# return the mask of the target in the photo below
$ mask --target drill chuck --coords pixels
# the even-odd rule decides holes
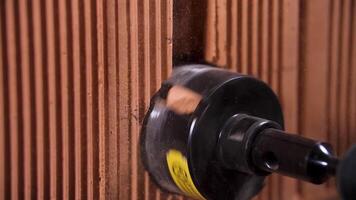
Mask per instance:
[[[219,157],[224,167],[230,169],[252,174],[267,175],[273,172],[292,177],[317,184],[321,184],[327,180],[330,175],[335,175],[338,160],[333,156],[331,146],[328,144],[301,137],[295,134],[289,134],[284,132],[279,125],[272,121],[251,116],[244,114],[238,114],[233,116],[228,120],[219,137],[219,147],[220,153]]]

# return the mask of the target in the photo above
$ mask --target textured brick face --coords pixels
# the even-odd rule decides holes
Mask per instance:
[[[356,142],[356,34],[356,0],[316,0],[312,1],[304,0],[239,0],[235,1],[225,0],[210,0],[207,7],[208,12],[207,17],[205,59],[220,66],[259,77],[270,85],[278,95],[282,102],[285,118],[286,130],[319,140],[329,141],[334,147],[337,154],[341,155],[351,144]],[[337,199],[334,180],[324,185],[316,186],[277,176],[273,176],[268,179],[266,186],[258,199]]]
[[[139,128],[151,95],[171,71],[172,33],[172,1],[90,0],[33,0],[7,0],[0,3],[0,62],[0,199],[11,199],[36,197],[42,199],[58,198],[62,199],[105,199],[153,199],[161,194],[148,180],[148,176],[143,170],[139,159],[138,146]]]
[[[32,197],[42,199],[56,198],[61,199],[177,199],[181,198],[162,193],[151,183],[140,162],[138,148],[139,128],[148,105],[150,97],[172,70],[172,60],[177,62],[204,60],[235,71],[254,75],[269,83],[279,96],[283,104],[287,131],[300,133],[305,136],[328,141],[334,146],[337,153],[341,154],[352,143],[356,141],[356,0],[200,0],[194,1],[168,0],[5,0],[0,3],[0,199],[28,199]],[[334,182],[322,186],[314,186],[278,176],[271,176],[259,199],[324,199],[335,193]]]

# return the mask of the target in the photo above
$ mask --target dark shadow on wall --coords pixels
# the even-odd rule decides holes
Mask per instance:
[[[204,34],[206,30],[207,0],[174,0],[173,5],[173,66],[177,66],[190,63],[203,63],[204,61],[205,38]]]

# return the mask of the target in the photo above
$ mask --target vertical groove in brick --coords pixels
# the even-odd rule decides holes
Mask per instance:
[[[284,17],[283,12],[285,8],[284,0],[278,0],[278,10],[276,16],[276,20],[278,21],[278,25],[276,28],[276,36],[278,43],[276,46],[276,61],[278,64],[278,69],[276,73],[277,75],[277,84],[276,89],[279,97],[280,95],[281,97],[282,84],[282,80],[281,82],[283,72],[282,69],[284,59],[283,48],[283,43],[285,42],[284,37],[283,31],[284,29]]]
[[[145,13],[145,1],[137,1],[137,6],[138,10],[137,15],[138,19],[137,23],[138,37],[137,45],[138,49],[138,57],[142,59],[138,59],[136,76],[138,79],[137,85],[138,99],[136,121],[137,119],[136,126],[137,134],[134,145],[138,147],[139,143],[139,139],[140,127],[142,121],[145,114],[146,104],[145,100],[146,96],[147,87],[151,87],[147,79],[146,75],[149,74],[149,67],[145,64],[148,64],[146,60],[147,58],[146,54],[147,54],[146,42],[147,34],[149,34],[149,30],[147,30],[147,25],[145,19],[146,18]],[[136,160],[137,166],[137,187],[138,191],[137,196],[138,199],[144,199],[146,195],[145,192],[145,177],[143,169],[140,160],[140,153],[139,148],[136,148],[137,162]]]
[[[18,175],[19,171],[18,150],[18,104],[17,94],[18,86],[16,75],[18,69],[17,65],[16,52],[16,41],[15,34],[16,28],[15,24],[14,3],[12,0],[11,2],[7,1],[5,5],[6,25],[5,27],[7,48],[7,62],[8,68],[6,76],[8,76],[8,81],[7,85],[8,87],[8,91],[13,91],[6,95],[10,99],[8,100],[9,106],[9,130],[10,146],[9,150],[11,154],[10,161],[10,168],[8,172],[11,176],[10,182],[11,192],[11,199],[18,199],[19,195],[19,188]]]
[[[117,69],[117,65],[118,61],[117,56],[117,37],[116,22],[117,10],[116,1],[106,1],[104,6],[105,14],[104,20],[105,22],[104,29],[105,27],[104,45],[105,43],[105,72],[107,80],[105,81],[106,85],[105,88],[107,93],[105,94],[106,104],[106,118],[107,125],[105,137],[105,177],[106,180],[105,185],[106,190],[105,193],[105,198],[118,199],[118,170],[117,172],[118,164],[118,146],[121,143],[117,143],[118,139],[118,115],[117,100],[118,96],[117,79],[119,79]]]
[[[131,184],[130,193],[130,199],[134,200],[138,198],[138,184],[137,180],[138,172],[137,164],[138,159],[137,154],[137,149],[136,145],[138,140],[138,109],[139,99],[138,89],[139,85],[138,78],[138,50],[138,8],[137,1],[130,1],[130,10],[129,14],[130,18],[129,24],[130,28],[130,45],[129,49],[130,53],[130,59],[129,82],[129,100],[130,98],[129,107],[129,116],[130,148],[129,152],[130,156],[130,168],[131,166],[130,175],[130,186]]]
[[[350,61],[349,65],[352,67],[352,72],[349,76],[353,77],[351,81],[350,94],[351,92],[349,103],[350,101],[350,116],[349,121],[350,125],[350,129],[349,129],[351,134],[350,137],[349,145],[350,145],[356,142],[356,122],[355,124],[356,118],[356,104],[353,102],[356,102],[356,81],[354,77],[356,77],[356,1],[354,0],[353,0],[351,5],[350,8],[352,11],[352,16],[350,32],[351,39],[350,44],[351,50],[350,48],[350,53],[349,57]]]
[[[155,66],[150,66],[151,61],[150,60],[150,42],[151,38],[150,35],[152,34],[151,29],[151,25],[152,21],[154,25],[154,21],[155,20],[150,17],[151,13],[155,13],[155,10],[151,10],[150,7],[150,1],[148,0],[144,0],[143,3],[143,26],[144,24],[143,31],[144,32],[143,39],[144,43],[143,45],[144,53],[143,57],[144,61],[143,72],[143,79],[146,84],[144,87],[144,91],[143,106],[140,111],[146,112],[147,109],[149,105],[149,102],[151,94],[151,86],[152,82],[150,76],[151,78],[151,71],[153,71],[149,69],[156,69]],[[154,191],[150,191],[150,185],[149,176],[147,172],[145,172],[144,175],[144,199],[148,200],[149,199],[154,199],[155,192]]]
[[[1,35],[2,53],[1,57],[2,67],[2,83],[1,81],[3,92],[3,99],[2,97],[3,102],[4,130],[4,148],[3,146],[4,152],[4,160],[3,164],[4,174],[4,178],[3,182],[4,186],[4,199],[11,199],[12,193],[11,176],[12,178],[11,165],[11,156],[10,131],[10,116],[9,111],[10,113],[9,102],[9,93],[8,80],[9,82],[8,74],[8,70],[9,60],[8,56],[10,49],[8,49],[7,32],[7,15],[6,10],[8,6],[4,3],[5,4],[0,4],[1,12]]]
[[[57,85],[56,81],[56,77],[55,48],[54,12],[54,5],[53,1],[47,1],[45,11],[46,18],[47,46],[47,61],[46,65],[48,66],[47,73],[45,76],[47,76],[48,90],[48,103],[49,101],[48,110],[48,118],[49,149],[46,150],[49,151],[50,159],[48,160],[49,164],[50,182],[49,181],[50,191],[50,197],[57,197],[58,192],[57,188],[59,184],[57,179],[58,175],[57,163],[58,157],[57,152],[58,152],[56,139],[56,135],[59,134],[56,126],[57,120],[57,114],[58,110],[57,106],[56,89]]]
[[[37,154],[36,158],[37,166],[37,192],[38,198],[45,198],[45,150],[44,144],[45,144],[45,109],[45,98],[44,83],[43,76],[44,78],[43,65],[44,67],[43,58],[45,49],[43,49],[43,38],[45,37],[42,32],[42,26],[41,5],[40,1],[32,1],[33,17],[33,27],[34,57],[35,92],[36,112],[36,148]]]
[[[161,14],[161,1],[163,0],[156,0],[155,3],[155,9],[154,7],[155,13],[155,39],[156,43],[152,45],[156,46],[155,47],[155,52],[156,57],[155,58],[156,62],[156,66],[161,67],[162,67],[162,56],[159,52],[163,51],[162,50],[162,41],[160,28],[162,27]],[[158,79],[157,82],[159,82],[163,75],[162,72],[162,70],[157,70],[156,77]]]
[[[268,14],[266,23],[268,24],[267,27],[266,31],[267,33],[267,42],[266,40],[267,51],[266,58],[267,62],[266,71],[267,83],[270,84],[272,83],[273,63],[273,39],[274,41],[273,32],[273,26],[274,28],[275,21],[273,21],[274,9],[275,11],[274,4],[275,4],[273,0],[267,4],[267,6]]]
[[[329,5],[328,29],[329,33],[328,40],[329,40],[328,45],[328,55],[327,74],[327,80],[328,80],[326,84],[328,89],[327,90],[327,96],[326,103],[327,105],[325,109],[326,109],[327,115],[327,140],[329,141],[331,138],[332,133],[331,132],[331,97],[331,76],[332,76],[331,72],[331,68],[332,52],[333,26],[333,13],[334,15],[333,6],[333,0],[330,0]],[[330,180],[327,184],[328,188],[330,185]]]
[[[241,41],[240,39],[241,43],[240,42],[241,48],[241,71],[239,72],[247,74],[248,72],[249,67],[248,58],[248,42],[249,44],[248,35],[248,6],[250,3],[250,1],[248,0],[241,0]]]
[[[338,88],[338,77],[339,72],[338,68],[339,58],[338,53],[339,39],[340,32],[338,31],[340,25],[339,21],[341,16],[340,9],[340,1],[331,0],[330,3],[330,20],[329,24],[330,28],[329,44],[330,54],[328,62],[328,68],[329,73],[328,78],[329,98],[328,102],[329,108],[328,122],[329,131],[328,129],[329,135],[329,140],[333,146],[337,154],[339,153],[338,137],[339,133],[338,126],[337,114],[338,110],[337,105],[338,98],[337,94]]]
[[[5,88],[4,79],[4,66],[3,47],[4,49],[3,40],[3,22],[2,15],[0,15],[0,163],[5,163],[6,161],[6,156],[5,154],[6,150],[5,129],[5,122],[6,124],[5,118],[7,117],[5,114],[5,91],[4,86]],[[0,164],[0,199],[5,199],[5,193],[6,189],[5,180],[5,168],[5,164]],[[2,6],[4,5],[0,5],[0,12],[4,12]]]
[[[341,88],[342,79],[341,81],[343,68],[342,63],[343,45],[342,38],[343,34],[342,33],[344,24],[343,21],[344,21],[343,6],[345,1],[344,0],[340,0],[341,1],[338,1],[339,5],[338,8],[339,16],[338,21],[339,25],[337,30],[338,32],[337,45],[336,50],[337,48],[337,53],[336,53],[338,58],[337,61],[337,67],[338,67],[337,71],[336,94],[336,117],[335,122],[336,120],[337,138],[337,151],[340,155],[342,152],[342,138],[339,137],[344,133],[341,133],[342,129],[341,121],[340,117],[341,95]]]
[[[340,43],[339,56],[340,54],[339,67],[340,74],[339,91],[339,113],[338,118],[340,125],[339,124],[340,130],[340,144],[341,149],[339,150],[343,153],[345,152],[347,147],[349,135],[348,124],[348,114],[349,110],[348,99],[347,101],[349,95],[348,90],[350,69],[349,62],[349,57],[348,59],[350,49],[349,44],[350,46],[350,22],[351,14],[350,12],[351,0],[342,0],[341,3],[342,6],[341,11],[342,14],[341,17],[342,18],[340,26]]]
[[[68,131],[66,147],[68,159],[67,168],[68,166],[68,196],[70,199],[74,199],[76,194],[75,186],[76,182],[75,162],[76,158],[75,151],[75,119],[75,112],[74,107],[75,109],[74,94],[75,90],[74,85],[74,66],[76,63],[76,59],[80,59],[74,56],[73,51],[76,46],[73,33],[74,33],[73,20],[75,17],[72,12],[73,6],[71,1],[67,0],[65,6],[67,18],[66,17],[67,22],[66,26],[67,30],[67,50],[66,48],[68,62],[67,75],[66,73],[67,79],[67,102],[68,107],[67,115]]]
[[[355,100],[356,99],[352,100],[356,89],[352,89],[353,87],[353,82],[355,82],[353,74],[354,70],[355,71],[354,67],[356,66],[353,62],[354,58],[354,51],[355,47],[353,46],[355,43],[354,39],[356,33],[354,32],[355,16],[356,16],[353,12],[356,10],[355,7],[356,2],[354,0],[350,0],[349,3],[348,10],[349,8],[349,20],[348,27],[349,25],[348,34],[348,39],[347,37],[349,47],[347,50],[347,55],[348,57],[346,63],[347,61],[348,73],[347,78],[348,80],[346,86],[347,84],[346,95],[347,93],[346,100],[346,112],[347,110],[346,118],[347,122],[346,123],[347,137],[346,146],[348,149],[353,142],[354,144],[354,141],[352,141],[352,136],[355,132],[355,129],[352,129],[352,124],[354,124],[355,119],[353,115],[353,109]]]
[[[258,4],[258,8],[256,10],[257,14],[256,19],[256,28],[257,26],[256,32],[257,30],[256,37],[256,42],[255,47],[256,45],[255,58],[256,66],[257,66],[256,76],[261,77],[262,73],[262,55],[263,47],[262,43],[263,39],[263,17],[264,13],[263,6],[263,2],[262,0],[258,0],[256,3]]]
[[[160,23],[156,24],[158,25],[156,31],[160,33],[160,35],[158,41],[162,42],[160,43],[161,48],[160,54],[161,58],[161,66],[160,64],[161,70],[161,75],[160,79],[164,79],[163,78],[168,76],[167,66],[169,58],[167,56],[168,50],[167,52],[169,40],[170,37],[167,34],[168,29],[167,28],[168,19],[167,16],[167,2],[169,1],[164,1],[162,0],[157,2],[157,11],[159,11],[159,19]]]
[[[217,23],[216,27],[217,45],[218,45],[217,50],[217,63],[219,66],[226,67],[227,63],[227,53],[226,49],[227,43],[227,18],[226,14],[227,6],[227,0],[220,0],[216,5],[216,23]]]
[[[43,99],[43,120],[44,118],[43,125],[43,161],[44,159],[43,166],[43,199],[50,199],[50,185],[45,183],[50,183],[50,166],[49,159],[50,161],[49,144],[49,120],[48,122],[49,117],[48,84],[47,80],[48,68],[45,64],[48,62],[47,37],[47,20],[45,10],[47,1],[42,1],[40,4],[41,13],[40,11],[41,25],[41,33],[43,42],[42,43],[42,64],[43,62],[42,69],[42,78],[41,76],[43,87],[42,97]]]
[[[21,78],[22,72],[20,59],[21,61],[21,40],[20,35],[19,26],[15,26],[15,33],[14,31],[15,37],[15,47],[16,51],[15,56],[17,63],[16,76],[15,74],[17,85],[17,90],[15,91],[17,94],[17,117],[18,115],[17,121],[18,119],[17,126],[18,124],[17,131],[17,142],[18,148],[17,152],[18,162],[18,192],[19,192],[18,196],[19,200],[24,198],[23,194],[24,188],[24,175],[23,162],[24,158],[23,157],[24,153],[23,148],[24,141],[23,140],[23,106],[21,102],[23,97],[22,84],[22,80]],[[15,24],[19,24],[19,2],[15,0],[14,5],[14,22]]]
[[[78,18],[79,32],[79,36],[80,52],[79,63],[80,67],[79,72],[81,74],[80,79],[80,104],[79,102],[80,110],[79,120],[80,122],[81,132],[79,133],[80,141],[76,143],[78,144],[80,149],[79,153],[80,157],[80,169],[78,173],[80,173],[80,187],[76,190],[81,193],[79,196],[83,199],[87,199],[88,184],[87,183],[88,172],[87,157],[88,146],[87,141],[87,125],[86,127],[87,119],[87,92],[86,94],[87,88],[86,82],[87,80],[87,68],[86,70],[87,63],[86,56],[85,52],[86,48],[85,20],[84,1],[80,0],[78,6],[79,14]]]
[[[85,114],[86,118],[86,122],[85,126],[87,131],[86,138],[87,149],[86,153],[87,177],[86,182],[87,188],[87,192],[86,194],[88,199],[92,199],[97,198],[98,193],[97,188],[97,171],[98,167],[97,152],[97,119],[96,115],[97,111],[97,93],[96,86],[97,82],[96,59],[96,55],[95,49],[96,45],[96,25],[94,19],[96,19],[95,12],[95,8],[96,7],[92,6],[94,1],[84,1],[84,21],[83,23],[85,28],[84,32],[85,42],[85,61],[85,72],[86,79],[85,84],[85,88],[86,86],[84,98],[86,99],[86,104],[85,106],[86,110]]]
[[[173,60],[172,62],[173,52],[173,8],[174,0],[167,0],[165,4],[166,7],[163,7],[164,10],[166,10],[166,16],[164,16],[166,19],[166,23],[164,28],[166,29],[166,35],[164,36],[166,39],[165,44],[166,42],[167,46],[165,50],[166,52],[166,60],[167,62],[165,67],[164,65],[164,68],[166,72],[165,76],[162,77],[165,79],[167,79],[171,74],[173,66]]]
[[[29,36],[27,12],[28,5],[26,1],[19,1],[19,24],[21,36],[20,35],[21,42],[20,40],[21,46],[20,48],[21,60],[20,66],[21,64],[22,94],[22,102],[23,113],[22,117],[23,127],[23,153],[24,157],[23,166],[23,188],[24,186],[23,194],[23,198],[28,199],[31,197],[31,143],[30,144],[31,138],[31,100],[30,78],[29,49]]]
[[[271,11],[272,20],[271,29],[271,51],[272,49],[271,56],[271,65],[270,69],[271,73],[271,83],[270,83],[273,90],[278,94],[279,76],[278,77],[280,66],[279,59],[280,57],[278,53],[278,46],[282,38],[279,38],[278,30],[280,25],[279,22],[279,14],[280,10],[279,8],[281,5],[279,0],[273,0],[272,3],[273,8]]]
[[[53,36],[54,49],[54,55],[50,54],[51,50],[49,50],[49,62],[52,55],[54,58],[54,66],[50,66],[48,70],[48,79],[52,79],[49,82],[49,101],[53,100],[52,105],[49,109],[50,123],[50,137],[51,155],[51,159],[55,159],[50,168],[53,169],[53,174],[51,170],[51,181],[57,182],[51,186],[51,196],[53,191],[55,191],[54,198],[63,198],[63,165],[62,161],[63,157],[63,139],[62,106],[62,85],[61,81],[62,79],[62,75],[61,71],[63,60],[62,62],[61,50],[62,48],[60,43],[61,41],[60,14],[59,5],[57,1],[53,1],[46,6],[51,6],[53,11],[53,35],[49,31],[48,36],[49,40]],[[51,23],[49,15],[47,23]],[[52,45],[52,42],[48,41],[48,45]],[[47,27],[49,28],[52,26],[48,25]],[[53,155],[57,155],[53,157]]]
[[[74,151],[70,152],[74,155],[74,159],[71,163],[74,167],[75,181],[74,185],[75,199],[81,199],[82,191],[81,193],[82,185],[82,179],[81,175],[82,165],[82,156],[81,151],[82,145],[81,145],[83,126],[82,128],[81,119],[82,113],[81,100],[82,78],[83,74],[81,72],[81,55],[82,53],[80,49],[80,33],[79,4],[78,0],[70,1],[71,5],[71,10],[67,11],[71,13],[71,31],[72,29],[71,35],[73,43],[72,44],[72,48],[69,53],[76,59],[73,59],[71,70],[73,71],[73,94],[74,108],[73,112],[74,120],[74,133],[70,133],[74,135]]]
[[[260,77],[263,81],[267,82],[268,80],[268,71],[269,47],[269,19],[268,21],[270,13],[271,15],[269,8],[269,2],[267,1],[260,1],[261,13],[262,17],[261,18],[261,41],[262,39],[260,46],[261,46],[260,55],[260,63],[261,65],[259,66],[260,70],[259,71]]]
[[[252,3],[252,7],[251,11],[252,11],[251,27],[250,29],[251,33],[251,48],[250,52],[251,66],[251,74],[255,76],[258,76],[258,67],[259,69],[258,62],[258,50],[259,52],[258,37],[260,32],[259,21],[259,9],[261,5],[259,4],[258,0],[253,0]]]
[[[236,42],[236,59],[237,59],[235,68],[237,72],[240,72],[242,68],[241,66],[242,64],[241,60],[242,54],[242,16],[242,1],[240,0],[237,1],[236,10],[236,24],[232,24],[232,26],[236,26],[237,31]]]
[[[92,72],[91,76],[90,76],[92,80],[91,84],[92,100],[92,114],[93,120],[92,122],[93,126],[91,142],[92,148],[92,154],[87,154],[93,158],[91,163],[93,167],[92,172],[93,178],[91,183],[92,185],[92,190],[90,194],[95,199],[99,199],[100,195],[100,186],[101,182],[100,171],[100,143],[99,139],[100,135],[99,130],[100,132],[99,110],[100,106],[99,101],[99,75],[98,77],[99,71],[99,50],[98,52],[99,44],[99,35],[100,33],[97,26],[99,22],[97,21],[99,20],[97,16],[98,12],[97,8],[98,6],[95,0],[92,0],[91,3],[91,22],[90,20],[92,30],[91,31],[92,41],[91,43],[92,49],[91,53],[92,57]]]
[[[70,157],[73,152],[70,151],[71,145],[71,132],[70,109],[71,98],[70,95],[70,90],[72,89],[70,86],[70,74],[71,66],[70,57],[71,51],[69,48],[70,32],[68,29],[70,28],[70,14],[71,10],[68,10],[68,2],[62,1],[58,1],[59,17],[59,40],[60,48],[59,47],[60,54],[60,76],[61,90],[60,94],[61,98],[61,106],[62,138],[62,175],[63,180],[62,185],[62,198],[68,198],[72,195],[75,194],[72,187],[72,181],[74,177],[71,176],[73,168],[72,169]]]
[[[229,39],[228,40],[228,44],[227,52],[228,60],[227,64],[230,69],[237,69],[238,59],[238,53],[237,49],[238,47],[238,28],[237,24],[238,22],[237,17],[238,5],[238,1],[228,1],[228,5],[227,6],[229,10],[228,9],[228,14],[227,19],[228,17],[227,25],[227,29],[228,33],[227,34]]]
[[[216,53],[217,49],[216,40],[216,28],[217,30],[216,23],[216,8],[215,3],[216,5],[216,0],[209,0],[207,6],[207,19],[206,25],[207,23],[206,32],[210,34],[206,34],[206,47],[204,53],[205,51],[205,59],[209,62],[217,63],[216,62]]]
[[[106,104],[107,102],[105,98],[106,96],[107,76],[105,54],[105,35],[106,31],[104,26],[105,26],[106,12],[104,2],[105,1],[95,1],[96,7],[96,15],[97,21],[96,25],[97,35],[97,50],[96,48],[98,58],[97,63],[97,74],[92,74],[98,77],[97,87],[98,97],[98,138],[96,138],[99,143],[99,147],[98,151],[99,155],[99,199],[104,199],[106,192],[106,171],[105,162],[106,154],[105,156],[106,151],[105,142],[105,134],[107,130],[107,123],[105,119],[107,115]]]
[[[253,17],[254,11],[254,2],[250,0],[248,0],[246,3],[246,13],[247,11],[246,18],[246,42],[246,65],[247,71],[244,73],[251,74],[252,76],[253,70],[253,42],[254,44],[253,38],[254,34],[253,36],[254,15]]]
[[[119,87],[118,94],[118,109],[119,107],[118,115],[119,121],[118,119],[119,134],[118,138],[119,158],[119,164],[118,168],[119,178],[119,199],[129,199],[130,195],[130,188],[128,183],[130,183],[129,168],[130,168],[129,159],[129,154],[128,154],[130,146],[129,139],[129,124],[128,120],[129,116],[129,98],[128,94],[129,88],[129,61],[130,57],[129,50],[129,24],[129,13],[127,9],[129,6],[129,0],[118,1],[118,41],[118,58],[119,62],[118,67],[119,80],[117,82]]]

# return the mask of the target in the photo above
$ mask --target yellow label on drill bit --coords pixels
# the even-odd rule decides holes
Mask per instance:
[[[171,175],[174,181],[181,191],[185,193],[187,195],[196,199],[200,199],[205,200],[205,199],[200,193],[195,186],[191,177],[186,157],[180,152],[176,150],[169,150],[167,154],[166,155],[168,167]]]

